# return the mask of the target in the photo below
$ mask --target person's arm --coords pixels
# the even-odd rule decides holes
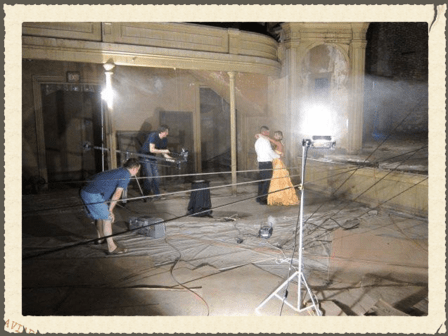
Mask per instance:
[[[270,139],[269,137],[264,135],[260,133],[256,134],[255,133],[255,138],[257,139],[261,138]]]
[[[264,135],[260,134],[256,134],[255,136],[257,139],[261,137],[262,138],[264,138],[268,140],[275,145],[276,149],[283,154],[280,155],[282,156],[284,155],[283,147],[283,143],[282,145],[281,141],[276,140]]]
[[[269,142],[268,141],[264,141],[263,144],[264,151],[268,154],[271,159],[272,160],[276,158],[280,158],[280,155],[275,152],[272,148]],[[262,136],[265,138],[268,138],[264,136]]]
[[[167,149],[156,149],[154,143],[150,143],[150,152],[154,154],[163,154],[164,157],[170,158],[170,156],[168,154],[171,152]]]
[[[282,143],[276,140],[265,135],[258,133],[260,134],[255,134],[255,138],[257,138],[257,139],[261,137],[262,138],[268,139],[269,141],[278,147],[281,147],[282,145]]]
[[[111,219],[112,224],[115,220],[115,217],[113,211],[117,203],[117,202],[121,197],[123,190],[123,188],[119,187],[117,187],[117,188],[112,196],[111,201],[109,206],[109,210],[111,218]]]

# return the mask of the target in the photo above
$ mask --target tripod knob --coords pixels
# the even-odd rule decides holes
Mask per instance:
[[[302,146],[305,147],[310,147],[310,146],[312,142],[310,139],[303,139],[302,142]]]

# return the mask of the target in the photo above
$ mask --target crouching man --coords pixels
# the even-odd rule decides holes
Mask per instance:
[[[81,189],[80,194],[90,218],[94,219],[98,235],[98,243],[102,243],[107,242],[108,254],[120,254],[125,253],[129,250],[118,244],[110,237],[101,239],[102,237],[112,235],[112,223],[116,220],[113,211],[117,202],[120,198],[124,189],[126,189],[130,181],[131,176],[135,176],[138,172],[140,168],[140,164],[137,159],[131,158],[124,163],[123,167],[99,173],[91,177],[86,185]]]

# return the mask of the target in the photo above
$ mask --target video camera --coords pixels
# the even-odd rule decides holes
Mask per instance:
[[[188,157],[189,151],[183,148],[182,148],[180,153],[171,152],[170,155],[173,158],[171,159],[166,159],[167,162],[170,162],[176,164],[178,169],[180,169],[182,163],[186,163],[188,161]]]

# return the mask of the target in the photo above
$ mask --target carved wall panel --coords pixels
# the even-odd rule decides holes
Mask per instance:
[[[66,22],[24,22],[23,27],[22,34],[25,35],[51,37],[75,39],[97,41],[101,41],[101,23]]]
[[[201,51],[228,52],[228,35],[226,30],[220,29],[207,28],[202,26],[176,24],[172,23],[104,23],[105,28],[103,32],[103,36],[104,42],[117,43],[122,43],[138,45]]]

